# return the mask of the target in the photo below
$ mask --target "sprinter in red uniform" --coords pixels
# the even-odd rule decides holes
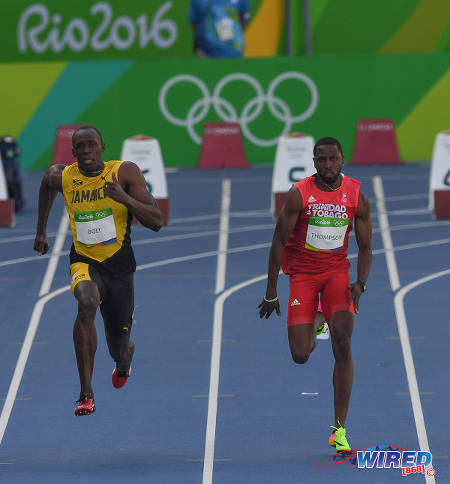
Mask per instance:
[[[258,307],[260,316],[268,318],[274,310],[281,317],[279,301],[277,294],[277,283],[280,266],[290,277],[290,295],[288,305],[288,336],[292,358],[298,364],[306,363],[315,345],[316,332],[314,326],[319,296],[324,317],[329,326],[335,363],[333,376],[335,423],[329,442],[339,452],[352,450],[347,440],[345,426],[353,380],[353,364],[351,352],[351,339],[354,321],[354,313],[358,313],[360,294],[365,291],[372,259],[371,242],[372,225],[369,200],[360,190],[360,182],[343,175],[341,171],[344,164],[343,150],[338,140],[327,137],[319,140],[313,148],[314,163],[317,173],[300,181],[291,187],[276,226],[270,251],[266,294]],[[354,224],[358,247],[357,282],[350,283],[348,269],[350,265],[347,255],[348,237]]]

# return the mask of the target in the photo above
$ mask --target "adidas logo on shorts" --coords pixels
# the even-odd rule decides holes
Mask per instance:
[[[301,305],[301,303],[296,299],[294,299],[291,304],[291,308],[293,306]]]

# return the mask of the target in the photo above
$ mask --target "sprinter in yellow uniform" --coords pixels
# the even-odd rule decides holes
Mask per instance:
[[[118,389],[125,384],[130,375],[131,362],[134,351],[134,344],[130,339],[134,301],[133,281],[136,265],[130,239],[130,225],[133,214],[142,225],[156,231],[162,227],[162,215],[155,199],[147,189],[145,180],[137,165],[129,161],[103,161],[105,146],[100,131],[92,126],[82,126],[74,132],[72,139],[72,151],[78,162],[68,166],[58,164],[49,167],[40,185],[37,230],[33,249],[41,256],[50,250],[46,234],[48,216],[58,191],[63,194],[72,231],[73,241],[70,254],[70,269],[73,293],[78,303],[78,311],[73,330],[74,343],[81,388],[75,411],[76,416],[89,415],[95,411],[94,395],[91,382],[97,345],[97,337],[94,320],[98,305],[104,321],[106,339],[110,354],[116,363],[112,377],[112,385]]]

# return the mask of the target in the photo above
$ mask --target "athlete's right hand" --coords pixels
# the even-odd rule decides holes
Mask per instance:
[[[33,250],[37,251],[39,256],[43,255],[47,253],[49,249],[49,245],[45,234],[39,234],[37,235],[36,235],[33,247]]]
[[[259,315],[261,319],[265,316],[267,320],[275,309],[278,316],[281,316],[279,301],[278,298],[276,301],[272,302],[267,302],[264,298],[258,306],[259,310]]]

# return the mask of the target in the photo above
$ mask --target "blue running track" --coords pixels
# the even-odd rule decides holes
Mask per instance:
[[[403,478],[399,469],[360,469],[350,463],[337,463],[327,442],[333,418],[331,340],[322,340],[306,365],[294,365],[289,352],[286,328],[288,277],[280,275],[279,288],[283,317],[259,320],[257,307],[264,293],[268,253],[274,227],[270,209],[271,167],[238,170],[182,170],[167,174],[171,205],[171,223],[156,234],[141,227],[134,227],[132,236],[137,260],[135,325],[133,331],[136,349],[131,378],[122,390],[111,386],[113,363],[107,352],[100,316],[96,319],[99,341],[93,380],[97,410],[93,416],[77,418],[72,414],[79,387],[71,333],[77,307],[69,288],[68,256],[71,238],[64,225],[62,196],[58,197],[48,223],[49,242],[60,249],[51,256],[37,257],[32,250],[41,173],[25,173],[25,193],[29,202],[12,229],[0,229],[1,331],[0,350],[0,481],[29,484],[130,483],[278,484],[323,483],[450,482],[449,398],[450,220],[435,220],[428,208],[429,164],[388,167],[346,167],[345,174],[361,180],[372,205],[374,259],[367,292],[362,297],[353,338],[355,378],[347,426],[350,445],[360,449],[377,445],[432,451],[435,476],[411,475]],[[354,279],[357,248],[352,236],[349,251]]]

